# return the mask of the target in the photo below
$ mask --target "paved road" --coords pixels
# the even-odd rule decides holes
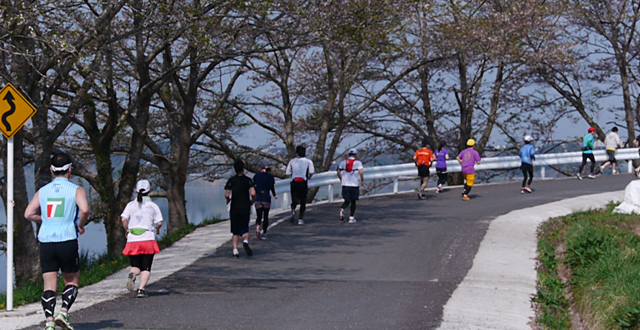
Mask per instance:
[[[338,204],[323,205],[309,210],[305,226],[294,226],[284,223],[270,230],[268,241],[253,242],[254,256],[232,259],[230,242],[211,255],[149,287],[150,295],[146,300],[124,297],[72,313],[72,321],[78,329],[248,329],[413,329],[435,329],[441,322],[443,306],[470,268],[474,256],[491,220],[512,210],[543,204],[561,199],[600,192],[622,190],[633,177],[629,175],[599,177],[595,180],[566,179],[533,183],[536,190],[533,194],[520,195],[518,183],[481,186],[474,187],[469,203],[460,200],[459,187],[438,195],[432,193],[426,201],[416,200],[414,193],[365,199],[358,204],[357,225],[337,222]]]

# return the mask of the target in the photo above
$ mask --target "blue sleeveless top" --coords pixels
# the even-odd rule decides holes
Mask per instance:
[[[72,183],[67,178],[56,178],[50,183],[46,185],[39,190],[39,201],[41,210],[42,222],[38,235],[38,240],[42,243],[64,242],[65,241],[74,240],[78,238],[78,207],[76,203],[76,191],[78,186]]]

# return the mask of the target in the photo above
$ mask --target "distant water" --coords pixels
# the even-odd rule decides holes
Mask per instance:
[[[221,218],[228,218],[227,208],[225,204],[223,185],[221,181],[214,183],[200,182],[193,184],[188,184],[186,188],[187,211],[187,215],[190,222],[196,224],[200,223],[205,219],[209,219],[214,217]],[[98,255],[106,252],[106,236],[104,227],[102,223],[91,223],[86,226],[85,234],[79,237],[80,250],[89,252],[89,254]],[[6,255],[3,253],[0,257],[0,291],[4,292],[6,289]],[[166,221],[168,212],[167,200],[163,198],[154,198],[153,201],[158,204]],[[0,205],[0,223],[6,224],[6,212],[1,202]],[[165,234],[166,225],[162,227],[161,235]]]

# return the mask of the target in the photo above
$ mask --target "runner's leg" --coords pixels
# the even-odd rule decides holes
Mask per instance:
[[[267,233],[267,229],[269,225],[269,214],[270,208],[263,208],[263,225],[262,223],[263,233],[265,234]]]
[[[354,217],[356,209],[356,202],[355,200],[351,202],[350,213],[351,217]]]

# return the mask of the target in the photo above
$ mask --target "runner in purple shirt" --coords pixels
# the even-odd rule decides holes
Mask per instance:
[[[447,179],[447,166],[446,161],[449,160],[449,152],[446,148],[447,142],[443,140],[439,142],[439,148],[435,151],[435,155],[437,160],[436,167],[436,171],[438,178],[437,184],[436,193],[440,193],[444,190],[442,188]]]
[[[474,150],[475,140],[469,139],[467,143],[468,148],[464,150],[458,155],[457,160],[461,163],[462,173],[464,177],[465,181],[464,189],[462,193],[462,199],[465,201],[471,200],[468,195],[475,182],[475,163],[480,164],[481,158],[477,151]]]

